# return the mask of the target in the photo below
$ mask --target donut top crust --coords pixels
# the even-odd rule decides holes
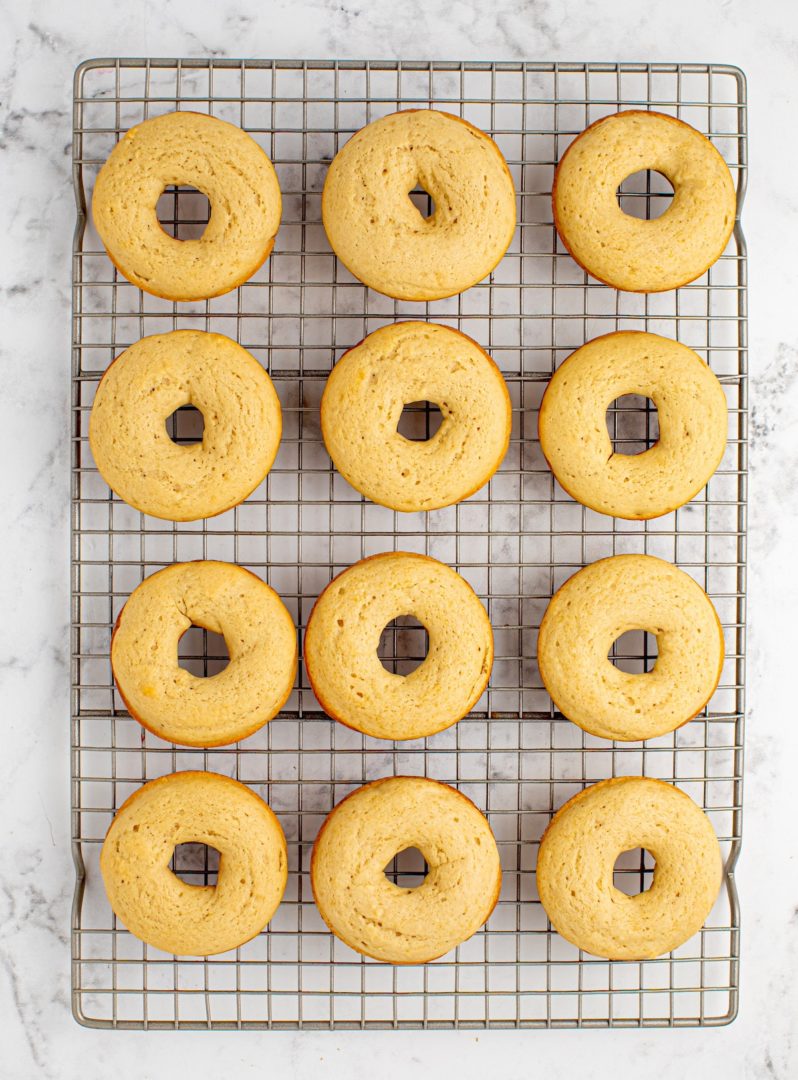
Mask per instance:
[[[658,292],[678,288],[703,274],[722,254],[733,231],[736,212],[736,193],[728,166],[713,144],[689,124],[662,113],[628,110],[596,121],[570,144],[556,170],[552,196],[554,220],[559,236],[575,260],[595,278],[618,289],[635,292]],[[663,174],[675,188],[671,204],[659,218],[646,221],[627,215],[618,204],[616,193],[622,182],[635,172],[649,169]]]
[[[351,793],[329,814],[315,843],[311,863],[312,888],[322,919],[339,938],[358,952],[394,964],[424,963],[443,955],[477,931],[486,922],[498,899],[501,886],[501,868],[498,848],[487,820],[472,802],[451,786],[424,778],[400,776],[375,781]],[[416,888],[397,887],[383,872],[394,856],[411,846],[421,851],[429,868],[425,880]]]
[[[621,331],[594,339],[572,353],[555,372],[545,392],[539,411],[540,447],[561,485],[573,498],[599,512],[627,519],[647,519],[669,513],[691,499],[703,488],[722,460],[727,440],[727,405],[723,388],[711,369],[693,350],[673,340],[649,333]],[[606,410],[616,398],[634,393],[651,399],[657,409],[660,435],[656,444],[640,454],[615,453],[607,426]]]
[[[322,592],[311,613],[303,642],[307,676],[323,709],[337,721],[376,738],[398,740],[428,737],[456,723],[476,704],[488,683],[493,661],[493,635],[487,613],[469,584],[450,567],[430,557],[412,553],[382,553],[360,561],[338,575]],[[378,648],[382,631],[392,620],[411,614],[427,629],[429,640],[428,657],[407,676],[387,672],[379,659]]]
[[[123,275],[142,290],[167,299],[182,301],[205,299],[230,291],[253,275],[271,252],[282,212],[279,184],[271,161],[255,140],[236,125],[196,112],[174,112],[150,119],[132,128],[120,139],[97,176],[92,203],[93,221],[111,259]],[[181,240],[168,236],[156,216],[157,201],[168,185],[193,186],[209,198],[211,217],[201,239]]]
[[[288,865],[286,844],[282,828],[268,805],[244,784],[214,772],[184,771],[153,780],[134,792],[117,812],[105,838],[100,857],[100,867],[108,897],[114,911],[132,934],[166,952],[181,955],[210,955],[234,949],[259,933],[276,911],[286,886]],[[201,842],[221,852],[216,886],[187,884],[168,868],[176,845]]]
[[[708,817],[683,791],[656,778],[622,777],[599,782],[573,797],[555,814],[541,841],[535,873],[540,899],[555,929],[567,940],[593,955],[620,960],[640,960],[662,955],[680,946],[701,929],[718,895],[722,880],[722,860],[718,841]],[[640,847],[647,849],[656,861],[651,888],[630,898],[613,885],[613,868],[619,854]]]
[[[347,268],[366,285],[391,297],[409,300],[434,300],[462,292],[486,276],[502,258],[512,239],[517,221],[513,179],[499,148],[485,133],[455,115],[435,110],[407,110],[384,116],[355,133],[334,158],[327,175],[322,198],[323,223],[332,248]],[[435,210],[426,220],[408,196],[418,184],[432,196]]]
[[[325,443],[338,471],[359,491],[377,503],[405,512],[436,509],[463,500],[484,485],[498,468],[508,449],[512,422],[512,406],[506,384],[497,366],[473,339],[446,326],[410,321],[380,328],[340,358],[329,377],[321,402],[321,426]],[[396,430],[405,404],[427,400],[438,405],[443,418],[439,429],[426,441],[409,441]]]
[[[704,707],[719,683],[724,657],[723,631],[714,607],[704,590],[685,572],[663,560],[648,555],[628,554],[612,556],[588,565],[568,579],[554,595],[544,615],[538,637],[538,667],[545,686],[563,715],[590,733],[610,740],[635,741],[658,737],[686,723]],[[648,673],[632,674],[619,670],[608,657],[611,646],[623,633],[641,629],[657,636],[658,657],[653,668]]]
[[[157,736],[182,745],[209,747],[245,739],[279,712],[293,688],[298,659],[297,636],[291,615],[276,592],[252,572],[233,564],[208,560],[173,564],[145,579],[131,594],[118,617],[111,644],[111,666],[120,693],[131,715]],[[226,668],[213,676],[198,677],[178,665],[178,640],[193,624],[224,637],[230,659]]]
[[[96,465],[109,486],[135,509],[159,518],[177,521],[195,520],[219,514],[244,500],[257,487],[273,464],[281,440],[282,424],[280,401],[269,375],[251,354],[224,335],[192,330],[179,330],[140,339],[118,356],[103,375],[96,392],[89,425],[89,442]],[[203,441],[187,445],[177,445],[167,434],[166,419],[178,408],[192,404],[204,415]]]

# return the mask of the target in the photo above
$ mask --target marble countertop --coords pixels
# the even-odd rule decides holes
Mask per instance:
[[[794,612],[798,604],[798,343],[793,314],[798,288],[794,249],[798,211],[793,179],[798,169],[795,128],[798,13],[792,0],[753,5],[745,0],[672,0],[655,8],[611,0],[464,0],[397,3],[393,0],[239,0],[235,5],[199,0],[113,5],[97,0],[32,0],[5,8],[0,50],[0,204],[3,392],[0,396],[0,459],[5,464],[1,516],[5,566],[0,592],[0,682],[4,736],[0,758],[0,816],[4,829],[0,895],[0,1074],[8,1080],[37,1077],[136,1080],[179,1072],[191,1077],[328,1074],[390,1078],[455,1068],[463,1080],[492,1073],[508,1077],[749,1078],[783,1080],[798,1075],[798,876],[792,767],[798,751],[793,695],[786,677],[794,666]],[[74,206],[70,175],[71,79],[75,64],[90,55],[134,55],[574,60],[705,60],[738,64],[749,75],[751,171],[744,220],[750,248],[751,410],[749,712],[747,730],[744,842],[738,873],[744,924],[740,1016],[731,1027],[698,1031],[235,1033],[96,1032],[78,1028],[69,1010],[69,917],[74,875],[69,848],[68,713],[69,275]]]

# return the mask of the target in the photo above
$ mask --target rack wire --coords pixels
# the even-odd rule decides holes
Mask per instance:
[[[72,617],[72,830],[77,876],[72,925],[74,1014],[86,1026],[120,1028],[411,1028],[696,1026],[727,1023],[737,1013],[739,916],[733,873],[741,842],[745,616],[746,436],[746,260],[739,219],[746,179],[745,77],[733,66],[693,64],[473,63],[101,59],[87,61],[75,72],[74,179],[78,213],[73,262]],[[315,598],[333,575],[368,554],[394,549],[420,551],[455,566],[485,602],[495,631],[496,659],[490,687],[470,715],[449,731],[413,743],[380,743],[334,723],[320,710],[303,672],[281,716],[243,743],[208,751],[170,746],[131,720],[114,688],[108,655],[112,624],[127,595],[145,576],[174,561],[209,557],[240,562],[267,580],[281,594],[302,633]],[[329,160],[357,128],[395,109],[421,106],[450,110],[492,134],[509,162],[519,196],[519,226],[509,251],[490,278],[456,298],[429,303],[394,302],[363,287],[334,259],[320,223],[320,193]],[[191,327],[228,334],[248,349],[269,369],[283,405],[284,433],[277,461],[266,480],[244,504],[212,520],[178,525],[143,516],[112,495],[96,471],[87,442],[88,417],[98,379],[119,351],[146,334]],[[460,328],[488,349],[505,374],[513,404],[513,433],[505,463],[486,488],[458,506],[424,514],[398,514],[362,499],[334,472],[320,436],[318,406],[327,375],[340,353],[379,326],[401,318],[431,319]],[[313,905],[308,876],[311,845],[326,814],[351,789],[376,777],[399,773],[430,776],[455,785],[487,813],[501,850],[504,879],[500,901],[486,928],[438,962],[401,969],[364,959],[331,936]],[[537,444],[537,407],[553,368],[585,340],[616,329],[646,329],[686,342],[710,363],[727,393],[730,420],[728,452],[706,489],[681,510],[647,523],[616,521],[576,505],[554,482]],[[285,200],[275,251],[262,269],[234,293],[204,302],[174,304],[143,294],[115,273],[86,215],[96,173],[120,135],[137,121],[178,108],[210,113],[248,130],[274,161]],[[555,712],[535,666],[537,627],[553,590],[585,563],[619,552],[651,552],[680,565],[709,592],[724,626],[727,657],[718,691],[698,718],[672,734],[640,744],[612,743],[589,736]],[[267,930],[236,952],[206,959],[168,956],[132,937],[109,911],[98,869],[99,846],[116,809],[144,781],[185,768],[211,769],[237,777],[266,798],[281,820],[289,845],[290,878],[284,900]],[[639,963],[604,961],[580,952],[552,931],[536,895],[534,868],[538,842],[553,811],[581,788],[604,777],[640,773],[676,783],[706,809],[721,841],[726,885],[704,929],[672,955]],[[557,243],[549,201],[554,166],[573,136],[600,116],[631,107],[671,112],[708,134],[730,166],[738,191],[738,222],[726,254],[701,279],[675,292],[646,296],[619,293],[588,278]],[[656,440],[656,410],[640,398],[616,401],[607,418],[617,448],[634,453]],[[203,195],[171,188],[158,205],[163,226],[181,238],[200,235],[209,211]],[[380,653],[388,669],[406,672],[425,654],[424,628],[394,624],[384,633]],[[648,218],[668,204],[668,189],[654,173],[626,180],[619,196],[626,211]],[[226,662],[222,640],[194,628],[181,642],[181,662],[198,674],[214,673]],[[187,881],[214,882],[216,853],[188,844],[176,850],[175,868]],[[616,642],[616,662],[630,672],[650,669],[656,647],[643,633]],[[650,884],[651,862],[640,852],[622,855],[615,874],[618,886],[634,893]],[[433,421],[429,403],[416,403],[403,419],[407,434],[422,438]],[[198,438],[197,415],[183,409],[169,421],[176,441]],[[415,883],[425,868],[407,851],[388,870],[397,880]]]

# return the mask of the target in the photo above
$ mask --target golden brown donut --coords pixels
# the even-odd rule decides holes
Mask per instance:
[[[365,955],[393,964],[426,963],[448,952],[477,931],[486,922],[498,900],[501,886],[501,868],[498,848],[487,820],[468,798],[450,786],[426,778],[401,776],[379,779],[352,792],[329,813],[316,840],[311,861],[311,882],[318,911],[332,932],[353,949]],[[414,889],[397,886],[383,872],[393,857],[410,846],[421,850],[429,869],[424,881]]]
[[[166,740],[183,745],[209,747],[243,740],[278,714],[294,686],[298,653],[296,631],[290,614],[276,592],[254,574],[238,565],[210,560],[174,564],[149,576],[133,591],[118,616],[111,643],[111,664],[116,684],[130,714],[146,728]],[[230,659],[226,668],[213,676],[198,677],[178,665],[178,641],[193,624],[224,636]]]
[[[282,418],[280,402],[269,375],[251,354],[224,335],[192,330],[179,330],[142,338],[119,355],[104,373],[96,392],[89,423],[89,442],[94,461],[104,480],[126,503],[151,516],[174,521],[192,521],[217,515],[241,503],[261,483],[274,462],[281,440]],[[194,405],[203,415],[204,429],[201,443],[180,446],[167,435],[166,419],[184,405]]]
[[[469,337],[446,326],[410,321],[381,327],[341,357],[328,378],[321,404],[321,426],[325,444],[337,469],[351,485],[377,503],[404,512],[436,509],[461,501],[482,487],[499,467],[508,449],[512,423],[512,404],[502,374],[488,355]],[[410,441],[396,430],[405,405],[418,401],[431,401],[439,406],[443,418],[439,429],[426,441]]]
[[[561,240],[575,260],[595,278],[617,289],[635,292],[656,292],[676,289],[701,276],[724,252],[733,230],[736,212],[736,195],[729,168],[712,143],[691,126],[671,116],[651,111],[627,110],[596,121],[570,144],[556,170],[552,194],[554,222]],[[675,189],[671,205],[659,218],[644,221],[626,214],[618,203],[616,192],[625,179],[641,170],[653,170],[665,176]]]
[[[117,812],[102,845],[100,867],[109,901],[117,917],[137,938],[170,954],[207,956],[235,949],[258,934],[271,919],[284,893],[288,867],[286,843],[281,826],[268,805],[246,786],[225,776],[210,772],[188,771],[171,774],[149,782],[132,794]],[[168,868],[177,844],[202,843],[220,852],[217,885],[189,885]]]
[[[394,740],[415,739],[430,736],[456,723],[476,704],[488,683],[493,661],[493,634],[486,611],[468,583],[451,568],[433,558],[413,553],[384,553],[361,560],[337,576],[320,595],[310,615],[304,638],[304,658],[309,681],[323,709],[335,720],[373,737]],[[407,676],[388,672],[383,666],[377,652],[383,628],[402,615],[413,615],[429,632],[429,651],[423,662]]]
[[[458,117],[436,110],[405,110],[382,117],[355,133],[332,160],[321,197],[323,224],[332,249],[348,269],[366,285],[389,296],[407,300],[435,300],[462,292],[488,275],[503,257],[512,239],[516,222],[515,190],[511,174],[497,145],[482,131]],[[434,200],[435,211],[425,219],[408,195],[419,184]]]
[[[646,740],[668,733],[688,722],[705,706],[719,683],[724,657],[724,634],[712,601],[690,575],[665,561],[648,555],[630,554],[609,557],[588,565],[568,579],[554,595],[544,615],[538,635],[538,666],[544,685],[562,714],[595,736],[622,741]],[[657,636],[658,656],[652,671],[634,675],[620,670],[607,656],[614,642],[628,630],[644,630]]]
[[[567,940],[590,954],[616,960],[639,960],[657,957],[676,949],[701,929],[718,895],[722,879],[722,863],[719,843],[707,815],[682,791],[659,780],[633,776],[600,781],[577,794],[556,813],[541,840],[536,869],[537,888],[543,906],[554,928]],[[652,885],[637,896],[628,896],[613,886],[613,869],[619,854],[639,847],[646,849],[656,859]]]
[[[722,386],[707,364],[692,350],[678,342],[649,333],[622,331],[596,338],[573,352],[555,372],[544,394],[539,411],[540,447],[561,486],[575,499],[598,512],[630,520],[649,519],[669,513],[688,502],[705,486],[722,460],[726,445],[728,424],[726,399]],[[638,455],[613,451],[605,413],[614,400],[630,393],[650,398],[658,410],[659,438],[653,446]]]
[[[132,283],[146,292],[174,301],[202,300],[229,292],[252,276],[270,254],[281,218],[281,196],[276,173],[268,157],[251,136],[238,127],[205,114],[182,110],[152,118],[130,129],[117,144],[97,176],[92,203],[93,220],[108,254],[117,269]],[[210,204],[210,219],[200,239],[180,240],[169,236],[159,222],[156,210],[159,197],[169,185],[190,185],[206,195]]]

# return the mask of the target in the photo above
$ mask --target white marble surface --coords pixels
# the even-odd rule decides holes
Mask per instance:
[[[798,335],[795,330],[798,145],[795,136],[798,11],[793,0],[670,0],[657,6],[612,0],[360,1],[180,0],[119,4],[88,0],[32,0],[4,6],[0,40],[0,205],[3,393],[0,397],[0,458],[4,465],[0,518],[4,565],[0,595],[0,696],[3,730],[0,775],[3,862],[0,871],[0,1074],[5,1078],[146,1078],[180,1073],[190,1077],[289,1075],[406,1076],[455,1067],[460,1076],[624,1078],[741,1077],[784,1080],[798,1075],[798,986],[798,878],[792,772],[798,752],[792,673],[798,593]],[[79,1029],[70,1018],[68,925],[73,876],[68,840],[68,449],[69,261],[74,210],[69,163],[71,71],[87,55],[140,55],[625,60],[712,60],[739,64],[750,77],[751,175],[744,221],[751,251],[751,381],[750,698],[747,744],[745,838],[738,876],[744,915],[741,1013],[729,1029],[679,1032],[297,1033],[176,1034],[95,1032]]]

